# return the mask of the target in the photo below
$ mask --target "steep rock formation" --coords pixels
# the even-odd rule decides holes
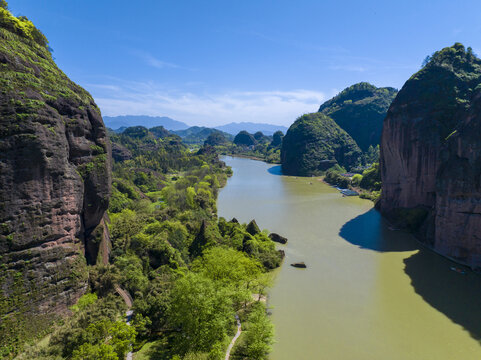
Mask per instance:
[[[381,211],[394,221],[416,231],[420,239],[439,253],[475,267],[481,267],[481,61],[459,43],[433,54],[426,66],[408,80],[392,104],[384,123],[381,145],[381,158],[382,196],[378,205]]]
[[[370,146],[376,147],[380,142],[381,135],[384,119],[391,103],[397,94],[397,90],[391,87],[379,88],[366,82],[363,82],[353,85],[345,89],[336,96],[322,104],[319,109],[320,112],[330,117],[355,140],[358,145],[363,151],[367,151]]]
[[[65,310],[85,291],[87,284],[86,257],[91,262],[95,261],[92,254],[97,253],[96,243],[91,235],[108,207],[110,187],[110,146],[100,112],[90,95],[83,89],[71,81],[57,68],[47,47],[46,38],[25,18],[15,18],[6,10],[0,7],[0,253],[3,270],[0,276],[0,314],[22,311],[43,314]]]
[[[282,141],[281,154],[282,171],[286,174],[304,176],[316,175],[336,165],[343,166],[349,168],[360,164],[361,160],[361,151],[351,136],[338,126],[332,119],[321,113],[313,113],[304,115],[299,118],[291,125]]]
[[[250,134],[246,131],[243,130],[236,135],[233,142],[237,145],[244,146],[251,146],[256,144],[256,139]]]

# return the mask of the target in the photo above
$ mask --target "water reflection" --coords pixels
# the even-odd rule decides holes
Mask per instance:
[[[410,238],[404,233],[400,231],[394,231],[388,228],[388,224],[374,208],[367,212],[354,218],[343,225],[339,233],[340,236],[352,244],[356,245],[364,249],[368,249],[381,252],[395,252],[410,251],[418,249],[419,247],[415,240]]]

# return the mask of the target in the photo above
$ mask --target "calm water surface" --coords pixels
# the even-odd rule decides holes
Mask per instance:
[[[471,273],[462,275],[450,270],[451,262],[420,247],[408,234],[390,230],[385,222],[373,208],[371,202],[354,197],[343,197],[334,189],[314,179],[280,176],[280,167],[246,159],[225,157],[224,161],[233,168],[234,174],[220,194],[218,201],[218,214],[228,219],[235,217],[240,221],[247,222],[254,218],[260,227],[285,236],[290,240],[287,246],[279,246],[286,251],[286,259],[269,294],[269,304],[272,308],[272,317],[276,330],[276,342],[271,356],[273,360],[309,360],[313,359],[344,360],[431,360],[481,359],[481,277]],[[302,260],[309,266],[305,270],[293,268],[288,264]]]

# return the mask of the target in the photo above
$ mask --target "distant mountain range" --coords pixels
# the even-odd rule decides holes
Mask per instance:
[[[106,127],[116,130],[123,127],[124,128],[134,126],[143,126],[147,128],[150,128],[158,126],[162,126],[168,130],[181,130],[189,128],[189,125],[179,121],[172,119],[168,117],[164,117],[139,115],[126,115],[122,116],[117,116],[113,117],[105,116],[103,118]]]
[[[172,131],[177,131],[189,129],[190,126],[180,121],[178,121],[168,117],[164,117],[139,115],[125,115],[123,116],[117,116],[113,117],[105,116],[103,118],[105,125],[116,132],[122,132],[125,128],[133,126],[143,126],[147,128],[162,126],[166,129]],[[244,130],[253,134],[260,131],[265,135],[273,135],[273,133],[279,130],[285,134],[287,130],[287,127],[279,125],[275,125],[264,123],[242,122],[239,123],[234,122],[224,125],[212,127],[221,131],[236,136],[240,131]],[[204,127],[193,126],[192,128],[194,133],[206,128]],[[191,134],[182,134],[186,136]]]
[[[252,134],[260,130],[264,135],[273,135],[273,133],[279,130],[285,134],[288,128],[284,126],[261,123],[243,122],[237,123],[233,122],[225,125],[214,127],[217,129],[233,135],[237,135],[240,131],[244,130]]]

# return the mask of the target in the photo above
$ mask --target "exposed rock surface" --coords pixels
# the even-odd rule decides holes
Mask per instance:
[[[319,111],[330,117],[355,140],[357,144],[363,151],[367,151],[370,146],[376,147],[380,142],[381,135],[384,119],[391,103],[397,93],[396,89],[390,87],[380,88],[365,82],[361,82],[353,85],[345,89],[333,98],[327,101],[320,106]]]
[[[381,156],[382,196],[379,205],[380,210],[392,220],[416,231],[421,240],[438,252],[474,267],[481,267],[481,61],[459,43],[434,54],[427,65],[407,81],[392,104],[384,123],[381,146]]]
[[[85,291],[87,284],[86,255],[89,259],[89,248],[95,251],[95,247],[88,243],[92,238],[91,234],[98,224],[108,206],[110,187],[110,146],[100,112],[90,95],[83,89],[71,81],[58,69],[46,47],[46,41],[40,41],[20,28],[12,28],[8,24],[24,20],[17,19],[4,9],[0,9],[0,168],[0,256],[3,267],[0,277],[0,300],[8,298],[12,301],[0,304],[11,304],[1,308],[2,315],[20,310],[46,313],[63,311]]]
[[[306,264],[303,262],[299,262],[295,263],[292,263],[291,265],[292,267],[301,268],[307,268]]]
[[[281,154],[282,169],[284,174],[304,176],[317,175],[326,170],[336,165],[350,168],[360,164],[362,155],[361,151],[352,137],[337,125],[336,122],[329,117],[321,113],[314,113],[304,115],[297,119],[290,127],[282,141]]]
[[[121,144],[116,143],[112,143],[112,157],[115,161],[119,161],[119,162],[132,159],[132,155],[131,151]]]
[[[268,235],[270,236],[269,237],[272,241],[283,244],[287,244],[288,240],[288,239],[276,233],[272,233]]]
[[[250,221],[246,228],[246,230],[249,234],[253,236],[261,232],[255,220],[254,219]]]

